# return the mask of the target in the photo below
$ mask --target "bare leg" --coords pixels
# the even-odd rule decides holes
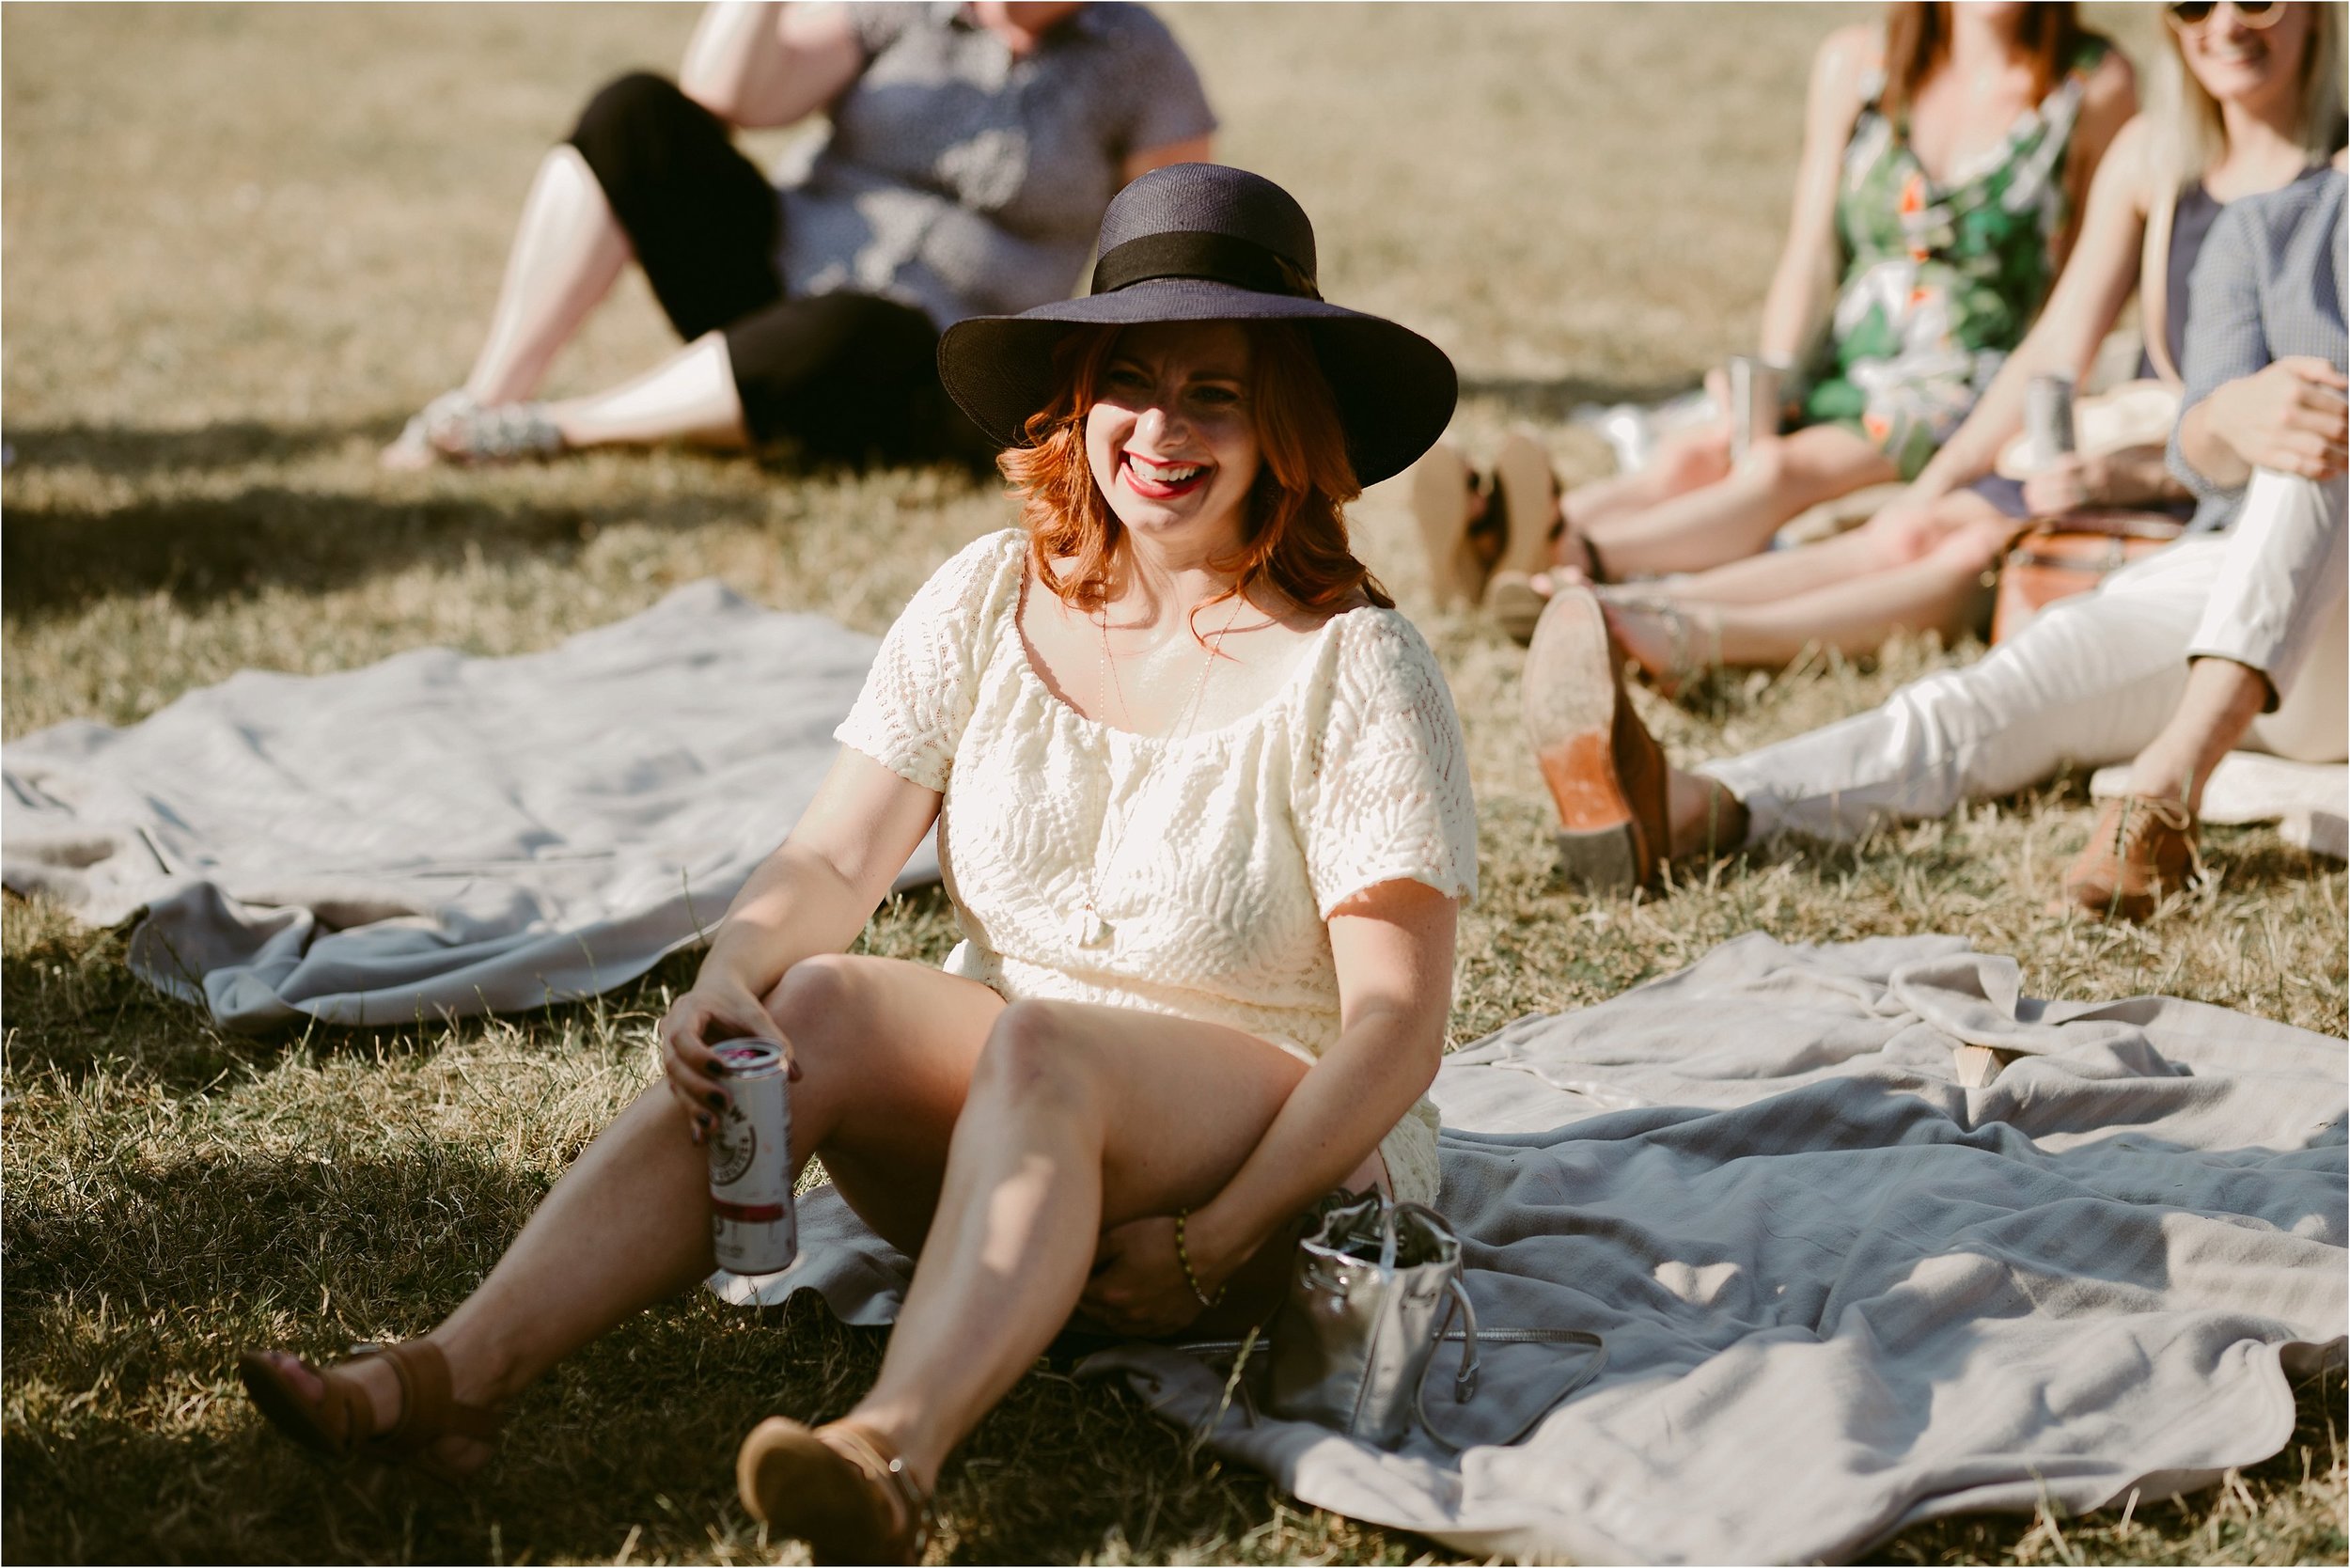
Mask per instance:
[[[2192,661],[2184,692],[2171,718],[2132,762],[2132,793],[2183,804],[2190,815],[2197,814],[2211,771],[2238,743],[2261,713],[2268,695],[2268,681],[2263,673],[2228,659],[2206,657]]]
[[[1614,576],[1699,571],[1762,550],[1777,528],[1808,507],[1870,484],[1887,482],[1900,477],[1890,463],[1871,444],[1841,428],[1823,426],[1801,431],[1754,448],[1744,462],[1719,480],[1629,516],[1578,525]]]
[[[1726,787],[1708,776],[1673,768],[1669,771],[1667,796],[1669,856],[1672,861],[1702,861],[1733,853],[1748,837],[1749,820],[1746,808]]]
[[[1947,550],[1956,557],[1980,557],[1986,568],[2027,525],[2005,515],[1980,495],[1961,491],[1936,500],[1922,518],[1896,508],[1846,533],[1792,549],[1766,552],[1703,571],[1664,579],[1653,585],[1653,590],[1684,603],[1758,604],[1787,599],[1849,580],[1907,566]]]
[[[485,407],[525,400],[539,386],[556,353],[607,293],[634,251],[591,168],[574,147],[560,143],[543,158],[523,209],[486,339],[464,384],[467,391]]]
[[[556,1185],[484,1283],[429,1336],[447,1358],[453,1395],[460,1403],[493,1406],[506,1402],[568,1354],[644,1308],[684,1291],[714,1269],[708,1230],[707,1159],[666,1086],[656,1083],[596,1139]],[[917,1247],[936,1193],[954,1121],[987,1030],[1004,1004],[993,991],[919,964],[830,956],[797,964],[768,1002],[793,1046],[804,1075],[792,1088],[794,1168],[819,1149],[852,1205],[894,1244]],[[363,1357],[349,1368],[367,1387],[382,1425],[398,1412],[397,1376],[376,1358]],[[307,1377],[289,1356],[280,1361],[291,1376]]]
[[[749,438],[724,335],[714,332],[704,335],[658,367],[608,391],[548,404],[546,412],[572,448],[603,445],[649,445],[675,439],[718,447],[741,447]]]
[[[1606,606],[1609,624],[1631,655],[1653,677],[1672,682],[1713,664],[1743,668],[1787,666],[1812,646],[1851,655],[1873,652],[1896,631],[1936,631],[1949,639],[1963,635],[1986,571],[2004,543],[2004,533],[1991,541],[1962,537],[1922,558],[1842,579],[1773,603],[1654,606],[1635,598],[1610,600]]]
[[[886,1438],[927,1487],[948,1451],[1031,1365],[1076,1308],[1104,1229],[1207,1200],[1242,1166],[1306,1070],[1307,1064],[1258,1039],[1226,1028],[1121,1010],[1030,1001],[1006,1010],[990,1039],[956,1131],[937,1215],[875,1387],[849,1419]],[[1196,1115],[1168,1115],[1169,1106],[1202,1107]]]
[[[1728,426],[1716,422],[1693,431],[1681,432],[1660,444],[1652,465],[1634,474],[1614,476],[1577,486],[1562,497],[1563,513],[1580,529],[1631,516],[1726,477],[1731,470]]]

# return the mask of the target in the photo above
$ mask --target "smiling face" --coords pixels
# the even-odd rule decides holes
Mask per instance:
[[[1244,329],[1234,323],[1162,323],[1133,327],[1120,334],[1103,366],[1085,428],[1089,470],[1111,510],[1125,527],[1145,538],[1194,537],[1203,544],[1225,546],[1242,538],[1247,499],[1261,465],[1261,452],[1253,402],[1251,342]]]
[[[2258,109],[2276,102],[2287,102],[2299,91],[2299,71],[2311,28],[2311,6],[2291,2],[2277,7],[2273,20],[2264,27],[2248,27],[2232,5],[2217,5],[2201,24],[2173,29],[2183,59],[2199,83],[2215,100]]]

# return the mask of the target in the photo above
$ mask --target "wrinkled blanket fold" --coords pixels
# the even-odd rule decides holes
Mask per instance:
[[[1606,1371],[1511,1447],[1478,1446],[1478,1434],[1512,1431],[1578,1349],[1489,1345],[1483,1391],[1464,1407],[1431,1390],[1432,1414],[1469,1449],[1456,1458],[1418,1436],[1388,1454],[1314,1427],[1226,1411],[1210,1445],[1268,1471],[1304,1501],[1484,1554],[1663,1562],[1844,1560],[1903,1525],[1964,1510],[2093,1509],[2136,1489],[2150,1501],[2276,1453],[2295,1423],[2289,1375],[2342,1356],[2346,1303],[2345,1043],[2207,1005],[2154,996],[2082,1004],[2025,998],[2015,963],[1937,935],[1807,949],[1754,934],[1725,944],[1691,968],[1577,1013],[1525,1019],[1447,1059],[1434,1091],[1445,1116],[1443,1208],[1465,1236],[1469,1288],[1484,1325],[1590,1327],[1609,1343]],[[804,1261],[783,1276],[713,1283],[744,1302],[815,1287],[850,1322],[888,1321],[907,1268],[824,1188],[804,1203]],[[1172,1421],[1202,1428],[1223,1403],[1222,1367],[1177,1348],[1132,1345],[1092,1358]],[[1961,1043],[2021,1053],[1988,1089],[1959,1088],[1950,1053]]]
[[[494,659],[427,648],[349,672],[311,678],[249,671],[187,696],[128,729],[71,722],[8,744],[0,874],[11,889],[48,896],[97,925],[140,916],[128,945],[133,969],[233,1028],[258,1029],[311,1018],[340,1025],[384,1025],[580,999],[625,983],[714,925],[750,870],[789,832],[837,751],[831,733],[858,693],[878,642],[818,617],[772,613],[707,580],[675,590],[650,610],[530,655]],[[936,858],[925,844],[898,885],[936,880]]]

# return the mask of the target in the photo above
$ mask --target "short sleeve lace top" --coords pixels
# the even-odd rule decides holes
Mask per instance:
[[[1441,669],[1411,623],[1394,611],[1363,606],[1329,619],[1275,698],[1238,722],[1182,737],[1144,737],[1090,720],[1054,695],[1031,663],[1019,625],[1027,545],[1017,528],[980,539],[949,560],[920,589],[886,636],[862,694],[836,738],[916,783],[943,792],[939,856],[964,936],[946,966],[1011,997],[1047,997],[1136,1007],[1239,1027],[1311,1060],[1338,1037],[1340,1005],[1326,918],[1349,895],[1387,881],[1415,880],[1454,898],[1475,894],[1475,816],[1462,733]],[[1382,1145],[1398,1198],[1435,1200],[1434,1111],[1423,1102]],[[1089,896],[1105,932],[1080,917]]]

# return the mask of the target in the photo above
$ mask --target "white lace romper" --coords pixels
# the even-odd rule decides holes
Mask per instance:
[[[1443,674],[1415,627],[1396,611],[1364,606],[1332,618],[1320,631],[1277,696],[1239,722],[1179,738],[1142,737],[1084,717],[1050,691],[1029,659],[1018,624],[1027,539],[1012,528],[974,541],[941,567],[899,617],[838,740],[944,797],[938,839],[944,879],[964,935],[945,967],[1011,998],[1042,997],[1132,1007],[1237,1027],[1311,1061],[1339,1037],[1340,996],[1326,921],[1332,908],[1358,890],[1405,878],[1465,900],[1476,891],[1476,823],[1463,736]],[[1423,1097],[1380,1143],[1396,1198],[1434,1203],[1439,1188],[1435,1108]],[[1108,933],[1087,945],[1080,912],[1104,853],[1096,906]]]

